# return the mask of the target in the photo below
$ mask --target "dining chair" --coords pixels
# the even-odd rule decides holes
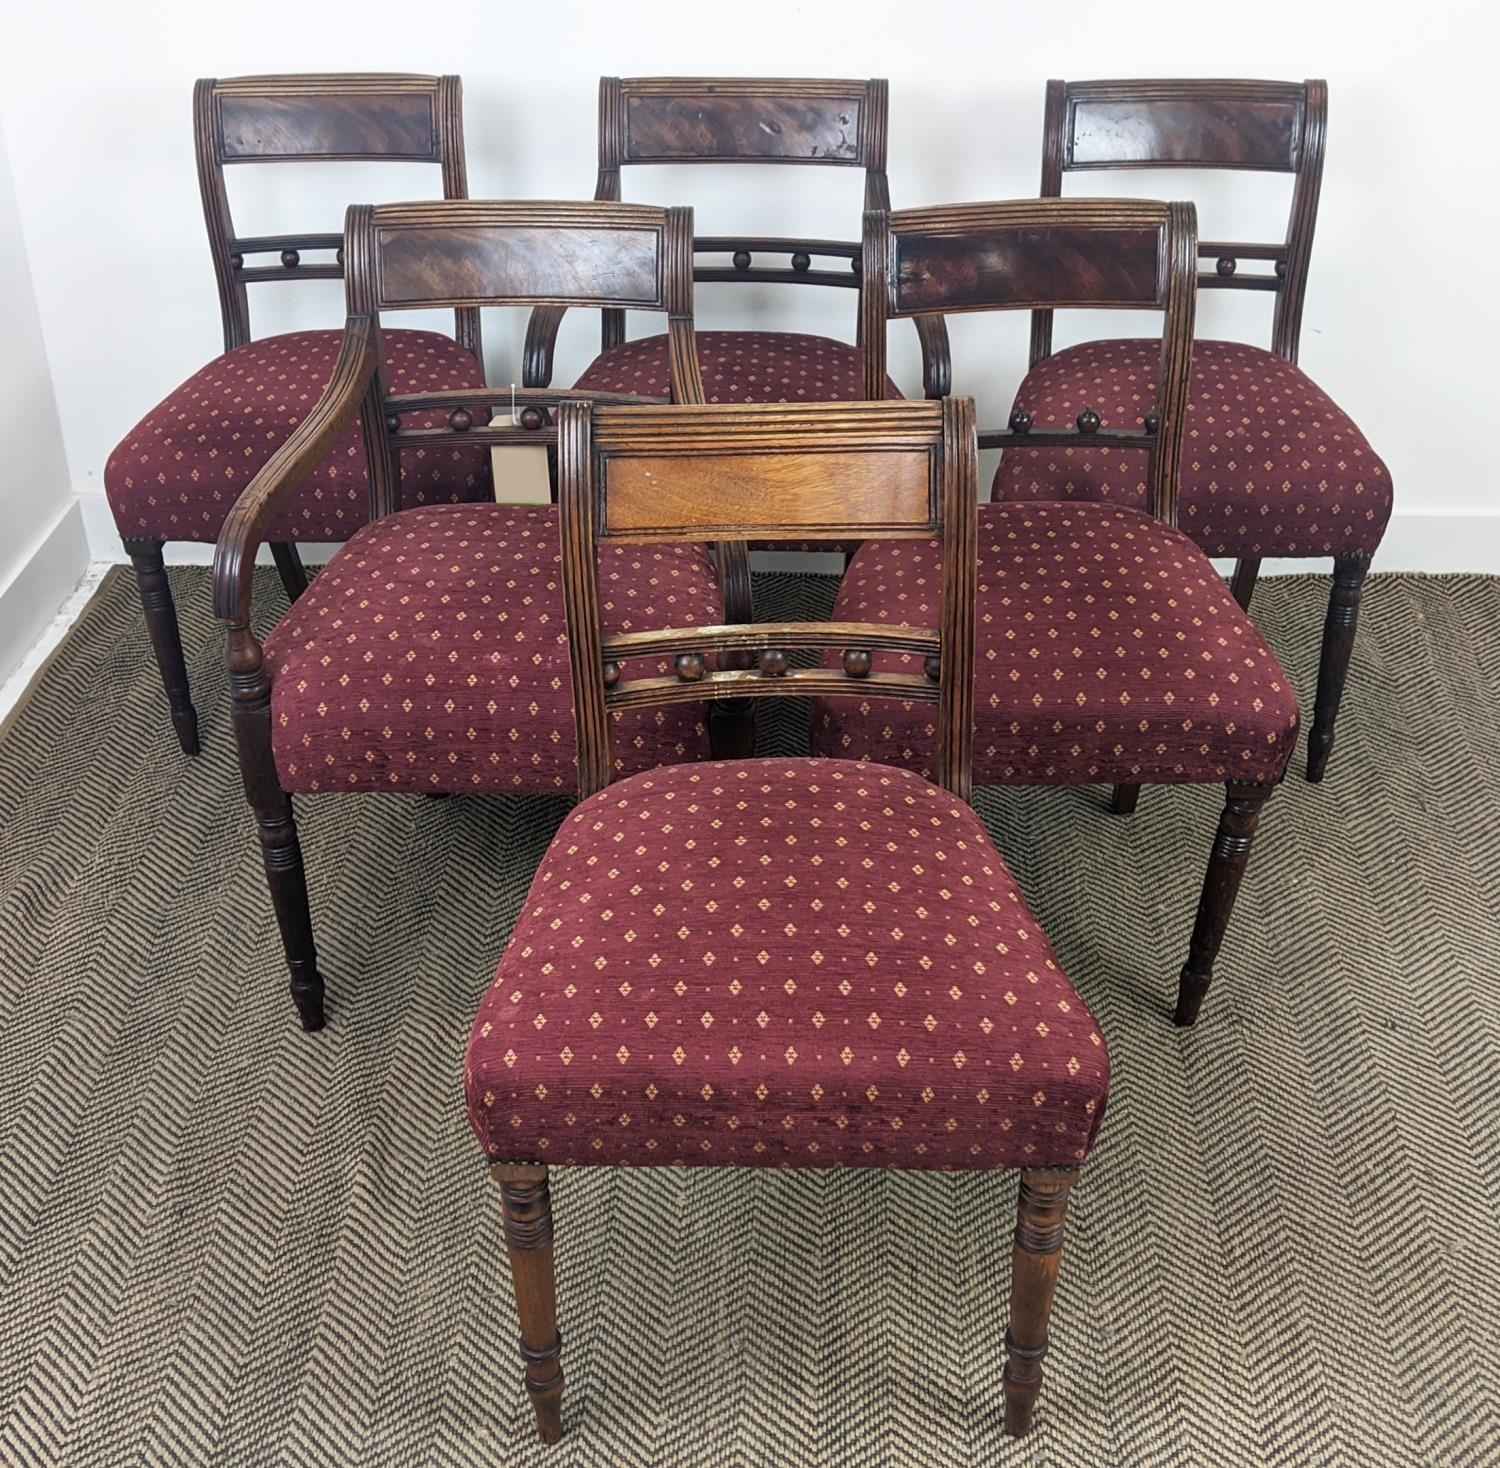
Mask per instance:
[[[1193,205],[1142,200],[1044,200],[956,205],[865,216],[866,385],[879,391],[888,318],[916,318],[927,346],[929,396],[949,391],[946,315],[1011,309],[1143,309],[1162,313],[1151,393],[1109,426],[1087,405],[1069,427],[1040,425],[1018,408],[1004,430],[981,432],[980,447],[1045,450],[1108,461],[1139,451],[1148,463],[1146,508],[1098,501],[991,502],[979,509],[974,779],[980,784],[1224,784],[1227,791],[1178,988],[1175,1021],[1193,1024],[1208,989],[1263,806],[1283,776],[1296,739],[1300,713],[1291,685],[1264,640],[1200,549],[1175,526],[1195,304],[1196,231]],[[842,581],[835,616],[851,622],[901,625],[930,616],[940,557],[932,542],[883,540],[865,543]],[[826,699],[813,707],[814,752],[931,771],[938,733],[925,704],[915,701],[884,707]],[[914,654],[887,655],[890,668],[919,667]]]
[[[1235,558],[1234,593],[1248,611],[1263,557],[1334,560],[1307,758],[1307,778],[1321,781],[1327,768],[1351,658],[1364,580],[1391,513],[1392,485],[1388,470],[1350,417],[1298,366],[1299,345],[1325,150],[1327,91],[1325,82],[1197,81],[1054,82],[1048,82],[1041,193],[1059,197],[1065,173],[1120,169],[1240,170],[1288,174],[1292,178],[1290,216],[1284,239],[1273,243],[1200,242],[1200,289],[1254,291],[1274,297],[1270,350],[1235,341],[1196,340],[1179,490],[1180,527],[1210,556]],[[1155,341],[1136,338],[1090,341],[1053,352],[1051,311],[1041,308],[1032,316],[1031,369],[1015,399],[1039,427],[1069,424],[1087,402],[1106,425],[1133,421],[1153,390]],[[1096,499],[1135,505],[1145,502],[1144,455],[1101,456],[1037,446],[1012,449],[1001,462],[992,491],[997,500]]]
[[[603,77],[600,82],[598,199],[621,199],[621,168],[647,164],[790,165],[863,169],[865,208],[890,207],[886,174],[888,84],[882,80]],[[859,400],[864,391],[859,347],[822,336],[777,331],[699,331],[697,342],[707,402],[757,402]],[[859,243],[855,241],[736,236],[695,239],[695,280],[859,289]],[[658,336],[626,342],[622,315],[604,315],[601,353],[578,381],[578,387],[658,395],[666,390],[666,341]],[[528,358],[539,386],[550,382],[552,358],[561,312],[538,311],[528,336]]]
[[[469,1118],[499,1189],[503,1229],[515,1287],[525,1379],[543,1441],[561,1437],[563,1377],[553,1264],[551,1168],[687,1166],[1021,1170],[1003,1389],[1005,1430],[1018,1437],[1032,1426],[1070,1192],[1103,1118],[1110,1070],[1106,1043],[969,804],[977,461],[972,403],[941,402],[622,408],[565,403],[558,432],[564,579],[582,800],[549,847],[471,1031],[464,1070]],[[925,625],[896,628],[846,622],[695,626],[680,619],[623,633],[609,630],[601,569],[620,545],[688,546],[725,536],[754,539],[822,533],[850,524],[911,546],[937,536],[935,614]],[[897,767],[803,758],[734,760],[663,769],[620,778],[613,743],[619,713],[740,694],[915,699],[937,713],[932,782]],[[872,658],[891,646],[931,661],[931,675],[872,670]],[[672,676],[627,678],[622,670],[667,656]],[[794,651],[833,650],[833,668],[791,666]],[[750,669],[713,667],[726,651],[752,653]]]
[[[302,793],[567,794],[578,788],[555,505],[484,503],[401,507],[400,458],[411,449],[432,452],[549,441],[558,392],[478,387],[395,392],[382,347],[382,312],[549,304],[656,311],[669,318],[672,398],[690,402],[702,397],[692,349],[691,212],[620,204],[436,202],[349,208],[345,231],[347,318],[337,365],[322,398],[236,501],[218,542],[214,568],[215,613],[225,622],[234,726],[246,793],[254,814],[299,1016],[309,1031],[323,1026],[326,1008],[291,797]],[[370,519],[342,546],[262,646],[252,625],[255,553],[327,452],[359,420],[370,462]],[[605,563],[606,616],[614,632],[666,618],[715,625],[725,611],[719,571],[702,543],[620,550]],[[710,756],[710,738],[696,712],[622,712],[614,750],[624,772]]]
[[[230,216],[225,170],[245,164],[374,161],[438,165],[444,198],[466,197],[460,80],[452,76],[325,74],[199,80],[194,92],[194,126],[199,184],[222,313],[224,351],[176,388],[128,433],[110,456],[104,471],[105,494],[135,572],[144,615],[181,750],[192,756],[199,750],[199,733],[163,551],[168,542],[215,542],[237,497],[308,414],[334,372],[343,339],[340,330],[302,330],[253,339],[248,308],[249,287],[274,282],[338,279],[343,275],[342,235],[309,233],[241,237]],[[369,484],[357,425],[351,425],[265,531],[289,599],[296,601],[308,584],[296,544],[343,541],[368,519]],[[402,391],[483,386],[478,312],[465,308],[455,313],[455,335],[409,330],[387,332],[382,339],[389,379]],[[404,459],[403,502],[414,505],[475,500],[491,493],[487,457],[462,445],[439,451],[430,445]]]

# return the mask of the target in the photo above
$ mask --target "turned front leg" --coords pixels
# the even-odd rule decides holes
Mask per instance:
[[[556,1443],[562,1435],[561,1400],[565,1382],[560,1360],[561,1342],[557,1327],[552,1218],[547,1168],[543,1165],[498,1164],[491,1171],[501,1190],[503,1227],[513,1280],[521,1329],[521,1353],[525,1366],[525,1384],[535,1411],[540,1439],[547,1444]]]
[[[1043,1361],[1048,1348],[1048,1327],[1056,1291],[1070,1193],[1078,1178],[1078,1169],[1028,1169],[1021,1176],[1013,1254],[1010,1319],[1005,1341],[1007,1358],[1003,1374],[1004,1426],[1007,1436],[1022,1437],[1032,1428],[1035,1404],[1043,1381]]]
[[[1175,1024],[1188,1027],[1195,1022],[1213,977],[1213,971],[1248,863],[1262,808],[1275,787],[1263,784],[1230,784],[1209,860],[1187,959],[1180,973]]]
[[[271,718],[271,685],[260,646],[246,625],[231,627],[227,660],[231,686],[232,716],[246,798],[254,813],[267,881],[282,939],[289,975],[289,987],[304,1031],[317,1031],[325,1025],[324,982],[318,967],[304,866],[290,795],[282,789],[273,754]]]

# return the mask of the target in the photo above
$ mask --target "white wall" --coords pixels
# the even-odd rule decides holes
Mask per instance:
[[[420,10],[389,0],[257,12],[198,4],[120,5],[81,0],[65,14],[34,6],[11,12],[0,70],[20,205],[72,475],[102,553],[113,544],[99,482],[107,453],[140,414],[220,347],[220,326],[193,171],[189,96],[194,76],[285,70],[392,69],[459,72],[465,80],[470,184],[475,196],[588,197],[595,173],[595,87],[599,73],[884,75],[891,79],[891,181],[895,206],[1034,194],[1038,175],[1043,80],[1049,76],[1220,75],[1329,78],[1330,145],[1304,330],[1303,364],[1361,424],[1394,473],[1399,510],[1380,565],[1500,571],[1500,516],[1483,437],[1493,416],[1492,344],[1500,335],[1500,295],[1484,284],[1499,211],[1481,161],[1500,147],[1489,70],[1500,31],[1491,8],[1442,0],[1421,7],[1266,0],[1248,9],[1167,1],[1145,9],[1094,0],[1041,9],[974,0],[929,7],[878,0],[746,10],[743,6],[587,3],[538,10]],[[860,178],[850,170],[627,170],[627,197],[695,204],[699,229],[855,236]],[[238,226],[249,234],[287,225],[336,228],[347,199],[412,196],[436,181],[426,170],[363,168],[352,178],[312,167],[231,173]],[[702,288],[698,305],[703,325],[765,321],[852,336],[854,293]],[[964,320],[954,336],[958,389],[976,394],[985,417],[1002,412],[1025,365],[1025,320]],[[1285,224],[1286,180],[1224,175],[1193,181],[1206,237],[1274,238]],[[251,290],[257,332],[339,318],[339,288],[311,284]],[[1201,331],[1268,341],[1267,298],[1208,292],[1200,305]],[[503,382],[518,373],[521,322],[486,320],[490,379]],[[565,328],[559,382],[591,355],[598,326],[580,319]],[[917,389],[915,346],[902,331],[892,345],[898,381]],[[1167,194],[1189,184],[1181,173],[1121,181]]]
[[[12,671],[87,567],[88,549],[79,510],[70,489],[67,462],[12,181],[4,131],[0,127],[0,685]]]

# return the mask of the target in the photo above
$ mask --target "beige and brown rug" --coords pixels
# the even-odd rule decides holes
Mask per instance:
[[[570,1172],[554,1184],[567,1391],[565,1444],[541,1451],[523,1392],[495,1197],[464,1122],[459,1065],[469,1021],[564,803],[323,797],[299,805],[334,1022],[315,1038],[296,1030],[231,743],[205,572],[174,572],[206,745],[196,762],[176,753],[128,578],[107,581],[0,740],[0,1464],[577,1465],[1454,1464],[1500,1461],[1500,579],[1374,577],[1331,773],[1321,789],[1293,777],[1273,801],[1202,1023],[1181,1034],[1167,1016],[1220,795],[1212,790],[1147,790],[1134,818],[1110,818],[1099,789],[983,792],[979,808],[1112,1041],[1117,1083],[1102,1140],[1077,1196],[1037,1431],[1020,1446],[1001,1438],[1000,1365],[1014,1181],[1002,1176]],[[1263,584],[1256,611],[1310,703],[1325,582],[1298,578]],[[795,616],[828,605],[828,582],[763,577],[763,613]],[[781,750],[797,746],[797,717],[784,706],[763,732]]]

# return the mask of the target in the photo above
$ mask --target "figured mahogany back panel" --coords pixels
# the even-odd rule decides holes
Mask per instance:
[[[459,78],[395,74],[324,74],[205,79],[196,83],[194,105],[195,139],[200,189],[218,285],[227,351],[251,339],[246,286],[267,281],[339,279],[343,276],[342,236],[333,233],[237,237],[229,210],[224,170],[227,165],[300,161],[393,161],[435,164],[441,169],[443,198],[464,199],[467,194]],[[456,313],[455,335],[477,357],[480,351],[478,311],[464,309]],[[277,265],[246,265],[247,256],[277,255]],[[303,262],[303,251],[332,255],[321,261]]]
[[[1326,83],[1317,79],[1299,83],[1199,80],[1052,82],[1047,85],[1041,195],[1059,197],[1064,173],[1095,170],[1175,168],[1280,172],[1294,175],[1292,206],[1285,236],[1281,243],[1201,242],[1198,253],[1214,264],[1198,278],[1202,288],[1275,292],[1272,350],[1289,360],[1296,361],[1324,157],[1327,105]],[[1032,366],[1051,354],[1051,314],[1038,311],[1032,320]]]
[[[600,177],[633,163],[757,162],[843,165],[884,172],[886,165],[886,86],[885,82],[815,79],[685,78],[602,78],[600,93]]]
[[[1005,430],[982,433],[981,446],[1003,448],[1015,442],[1076,444],[1082,437],[1150,450],[1149,501],[1153,514],[1175,524],[1177,479],[1191,362],[1197,242],[1195,213],[1191,204],[1120,199],[1084,200],[1050,198],[866,213],[864,237],[865,396],[882,397],[885,382],[887,321],[903,317],[915,318],[922,333],[928,397],[947,396],[952,379],[944,316],[954,313],[997,310],[1158,309],[1164,314],[1157,402],[1138,424],[1103,424],[1096,413],[1085,410],[1072,430],[1034,430],[1022,406]]]
[[[621,199],[620,169],[633,164],[791,164],[864,168],[866,208],[890,207],[886,170],[888,90],[885,80],[753,78],[603,78],[599,95],[599,167],[595,198]],[[694,274],[699,283],[731,281],[822,285],[858,289],[858,246],[855,242],[761,237],[700,237],[694,245],[699,256],[729,256],[729,263],[699,263]],[[624,341],[623,316],[605,316],[605,348]],[[818,259],[839,263],[814,267]]]
[[[885,696],[938,703],[938,782],[967,799],[970,786],[977,468],[976,430],[970,401],[707,406],[690,408],[602,407],[567,402],[559,419],[559,487],[564,579],[578,731],[581,796],[605,787],[612,773],[609,714],[616,710],[737,696]],[[719,539],[783,539],[833,527],[889,538],[940,538],[943,582],[939,628],[846,623],[733,624],[603,635],[597,549],[600,542],[696,542]],[[872,673],[871,653],[884,649],[915,653],[926,658],[926,675]],[[632,658],[675,658],[676,676],[620,680],[620,666]],[[792,668],[790,649],[841,649],[842,668]]]

